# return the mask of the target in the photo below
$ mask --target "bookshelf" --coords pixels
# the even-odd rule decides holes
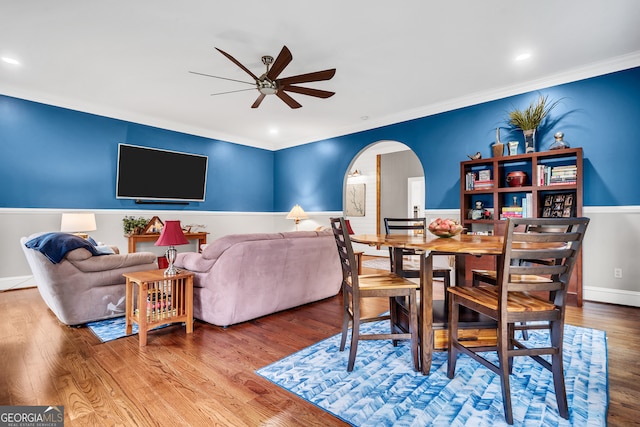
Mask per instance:
[[[539,217],[569,216],[576,217],[582,216],[583,194],[583,148],[569,148],[549,151],[464,161],[460,163],[460,219],[468,234],[483,234],[504,235],[506,218],[510,216]],[[569,290],[569,300],[582,306],[582,264],[580,258],[577,263]],[[490,265],[493,260],[481,259],[467,259],[467,269],[495,269]],[[515,180],[507,178],[520,175],[523,171],[526,175],[522,186],[510,186]],[[478,205],[482,206],[482,216],[477,210]]]

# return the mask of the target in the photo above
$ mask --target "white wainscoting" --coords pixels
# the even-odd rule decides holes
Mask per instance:
[[[640,252],[640,205],[619,207],[584,207],[584,215],[591,219],[583,247],[583,279],[584,299],[587,300],[640,307],[640,265],[638,261]],[[97,240],[118,246],[123,254],[127,249],[127,240],[122,233],[122,217],[126,215],[142,216],[148,219],[155,215],[163,219],[178,219],[184,224],[202,224],[209,233],[208,242],[227,234],[240,233],[291,231],[296,230],[293,222],[285,218],[287,212],[270,213],[161,211],[93,210],[96,214],[98,230],[90,234]],[[0,243],[0,291],[34,286],[33,278],[19,243],[19,238],[37,232],[59,230],[61,213],[70,210],[36,209],[0,209],[0,231],[4,238]],[[318,226],[327,227],[331,216],[341,216],[342,212],[309,212],[310,219],[300,222],[300,230],[315,230]],[[455,209],[427,210],[425,214],[428,220],[440,217],[457,218],[459,211]],[[358,234],[375,233],[375,221],[351,221]],[[388,251],[383,248],[379,251],[363,246],[367,254],[388,256]],[[622,278],[614,278],[614,271],[617,267],[623,270]]]

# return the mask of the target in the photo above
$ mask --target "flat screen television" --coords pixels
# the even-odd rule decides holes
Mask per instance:
[[[208,156],[130,145],[121,143],[118,147],[117,180],[116,185],[116,197],[124,199],[135,199],[141,201],[174,201],[187,202],[192,201],[201,202],[205,201],[208,160]]]

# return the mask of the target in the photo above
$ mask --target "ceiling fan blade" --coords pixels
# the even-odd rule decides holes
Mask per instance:
[[[292,55],[288,48],[284,46],[276,59],[267,73],[267,78],[271,80],[275,80],[286,67],[292,60]]]
[[[221,77],[203,73],[191,71],[189,71],[189,73],[210,77],[232,81],[237,82],[248,84],[255,86],[256,83],[254,82],[247,82],[229,78]]]
[[[330,69],[326,70],[293,76],[280,79],[276,82],[282,87],[287,86],[294,84],[312,82],[325,80],[329,80],[335,75],[336,69]]]
[[[248,89],[243,89],[231,91],[222,92],[218,93],[213,93],[209,95],[213,96],[227,94],[232,93],[241,92],[245,91],[256,90],[255,88],[252,88]]]
[[[276,91],[276,95],[281,99],[288,105],[293,109],[294,109],[302,107],[302,105],[300,104],[282,90]]]
[[[258,81],[258,77],[254,74],[237,60],[229,54],[218,48],[214,48],[217,50],[242,69],[251,76],[254,80]]]
[[[335,92],[321,90],[303,87],[293,86],[285,86],[280,90],[283,90],[297,93],[316,97],[323,98],[328,98],[334,95]]]
[[[266,96],[266,95],[261,93],[254,103],[252,104],[251,108],[258,108],[262,101]]]

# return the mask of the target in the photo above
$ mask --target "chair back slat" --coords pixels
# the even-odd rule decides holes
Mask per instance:
[[[534,286],[537,292],[554,291],[562,290],[565,284],[561,282],[553,282],[555,281],[547,282],[533,281],[529,282],[520,280],[518,281],[509,283],[509,290],[512,292],[530,292]]]
[[[426,230],[426,220],[425,216],[420,218],[384,218],[385,230],[386,234],[393,234],[392,231],[397,230],[405,230],[403,231],[412,230]]]

